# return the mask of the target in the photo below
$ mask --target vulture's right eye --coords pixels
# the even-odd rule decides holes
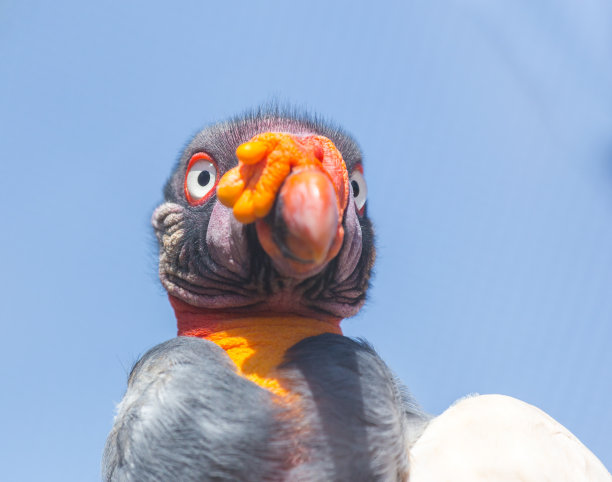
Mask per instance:
[[[367,198],[367,187],[363,173],[363,168],[359,163],[355,168],[349,179],[350,181],[354,199],[359,214],[363,214],[364,210],[364,206]]]
[[[204,153],[198,153],[193,155],[188,164],[184,185],[185,195],[188,201],[192,205],[198,205],[204,203],[213,193],[218,181],[218,174],[217,165],[211,157]]]

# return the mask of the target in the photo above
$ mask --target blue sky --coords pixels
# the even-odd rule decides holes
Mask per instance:
[[[505,393],[539,406],[569,428],[611,468],[612,456],[612,144],[612,5],[606,1],[424,1],[370,3],[313,1],[299,6],[289,2],[101,2],[0,1],[0,199],[6,210],[3,215],[0,319],[4,342],[0,356],[3,472],[5,480],[98,480],[102,448],[131,366],[146,349],[175,335],[175,320],[156,275],[156,249],[149,221],[164,182],[184,144],[202,126],[274,99],[305,107],[340,123],[357,138],[365,154],[369,210],[376,226],[379,257],[369,303],[356,318],[343,322],[345,334],[367,338],[429,412],[438,413],[467,393]]]

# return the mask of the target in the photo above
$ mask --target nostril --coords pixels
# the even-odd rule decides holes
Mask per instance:
[[[315,144],[313,148],[313,154],[317,160],[322,161],[323,161],[324,155],[324,153],[322,148],[319,144]]]

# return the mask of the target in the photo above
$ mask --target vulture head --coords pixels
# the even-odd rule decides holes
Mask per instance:
[[[356,313],[364,302],[375,254],[372,226],[368,218],[362,156],[356,142],[342,130],[305,115],[271,110],[261,111],[210,126],[195,135],[182,154],[164,189],[165,202],[154,211],[152,220],[160,248],[159,274],[177,316],[180,334],[193,334],[193,330],[210,329],[210,323],[228,319],[281,316],[335,323]]]

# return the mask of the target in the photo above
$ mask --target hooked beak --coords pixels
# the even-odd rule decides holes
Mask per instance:
[[[319,272],[339,253],[344,237],[342,221],[348,195],[348,174],[342,156],[329,139],[321,136],[300,137],[281,133],[268,133],[259,135],[238,148],[237,153],[241,163],[235,172],[229,171],[220,182],[218,192],[219,200],[225,204],[231,193],[235,217],[242,222],[255,222],[258,238],[263,249],[270,257],[275,267],[282,275],[299,279],[307,278]],[[263,200],[270,206],[262,210]],[[236,185],[244,189],[239,195]],[[244,174],[238,184],[239,173]],[[278,172],[286,173],[279,177]],[[246,158],[244,163],[240,155]]]
[[[309,169],[290,175],[283,184],[278,196],[275,207],[270,215],[256,223],[257,234],[263,248],[272,259],[276,267],[281,273],[299,278],[310,276],[321,270],[326,264],[338,254],[344,237],[344,232],[341,222],[342,217],[334,187],[327,173],[314,169]]]

